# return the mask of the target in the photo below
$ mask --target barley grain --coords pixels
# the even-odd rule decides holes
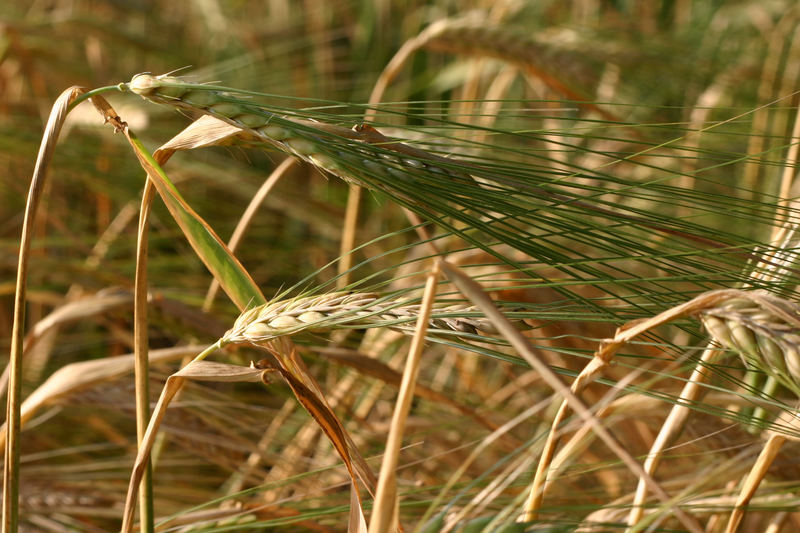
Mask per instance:
[[[786,385],[796,390],[800,389],[800,308],[797,304],[762,291],[752,291],[730,299],[717,306],[701,311],[698,315],[706,328],[716,341],[724,347],[738,351],[746,363],[774,377]]]
[[[311,330],[315,331],[339,328],[391,327],[399,329],[413,330],[413,325],[419,313],[420,305],[386,297],[373,293],[354,293],[340,292],[279,301],[266,304],[243,313],[223,338],[223,343],[260,343],[282,336]],[[487,333],[495,333],[495,329],[489,321],[480,315],[476,308],[459,304],[440,304],[435,306],[429,327],[459,333],[475,334],[479,331]]]

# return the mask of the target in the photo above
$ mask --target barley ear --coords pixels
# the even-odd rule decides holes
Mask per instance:
[[[800,307],[795,303],[762,291],[740,291],[737,295],[699,313],[699,317],[708,331],[721,346],[739,352],[746,364],[774,377],[781,383],[796,392],[800,392]]]
[[[414,331],[413,325],[420,313],[420,304],[394,295],[382,295],[375,293],[334,292],[325,294],[274,301],[251,309],[240,315],[221,341],[225,344],[235,343],[261,344],[282,336],[290,336],[306,331],[322,331],[344,328],[390,327],[405,332]],[[495,327],[476,307],[459,304],[440,304],[436,304],[428,324],[432,330],[455,335],[476,335],[480,332],[488,334],[496,333]],[[517,324],[524,325],[518,319]]]

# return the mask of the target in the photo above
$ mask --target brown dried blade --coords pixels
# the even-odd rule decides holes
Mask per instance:
[[[276,368],[284,377],[301,403],[320,425],[345,461],[347,467],[351,474],[355,472],[371,494],[375,495],[376,477],[359,452],[343,425],[324,399],[316,380],[309,374],[292,343],[283,337],[269,344],[269,350],[274,356],[280,366]],[[269,365],[269,360],[261,360],[261,365]]]

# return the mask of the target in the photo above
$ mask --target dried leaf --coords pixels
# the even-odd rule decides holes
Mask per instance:
[[[198,381],[227,382],[261,382],[264,370],[253,367],[244,367],[237,365],[208,361],[193,361],[174,374],[172,375],[178,378],[178,376]]]
[[[233,144],[237,142],[247,142],[256,139],[257,137],[240,128],[209,115],[203,115],[159,148],[155,153],[195,149],[204,147]]]
[[[358,450],[353,441],[338,418],[325,400],[316,381],[306,368],[293,344],[283,338],[269,344],[269,349],[278,364],[275,368],[271,360],[265,359],[256,364],[257,367],[274,368],[284,377],[298,400],[319,425],[334,446],[344,462],[353,483],[357,485],[359,478],[371,495],[375,495],[376,477]],[[356,489],[354,489],[359,508],[363,508],[360,495]]]

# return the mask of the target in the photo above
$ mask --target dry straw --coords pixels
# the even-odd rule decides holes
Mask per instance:
[[[708,292],[649,319],[636,321],[619,330],[614,338],[604,341],[596,352],[594,358],[573,383],[573,391],[578,395],[611,360],[616,352],[641,334],[672,321],[689,316],[700,319],[717,342],[723,346],[741,353],[746,363],[774,377],[793,390],[799,390],[800,376],[797,351],[800,339],[800,305],[759,290],[751,291],[727,289]],[[553,423],[553,430],[549,438],[525,507],[525,520],[532,520],[537,516],[550,470],[551,457],[558,440],[556,431],[566,412],[566,403],[563,403]],[[748,491],[751,496],[766,469],[760,468],[748,484]],[[740,520],[742,510],[747,501],[747,495],[743,493],[735,513]],[[645,467],[649,474],[655,464],[649,457]],[[628,521],[632,526],[641,518],[641,511]],[[641,486],[637,491],[637,499],[645,493]],[[767,457],[762,463],[768,464],[772,457]],[[667,439],[659,436],[659,442]]]

